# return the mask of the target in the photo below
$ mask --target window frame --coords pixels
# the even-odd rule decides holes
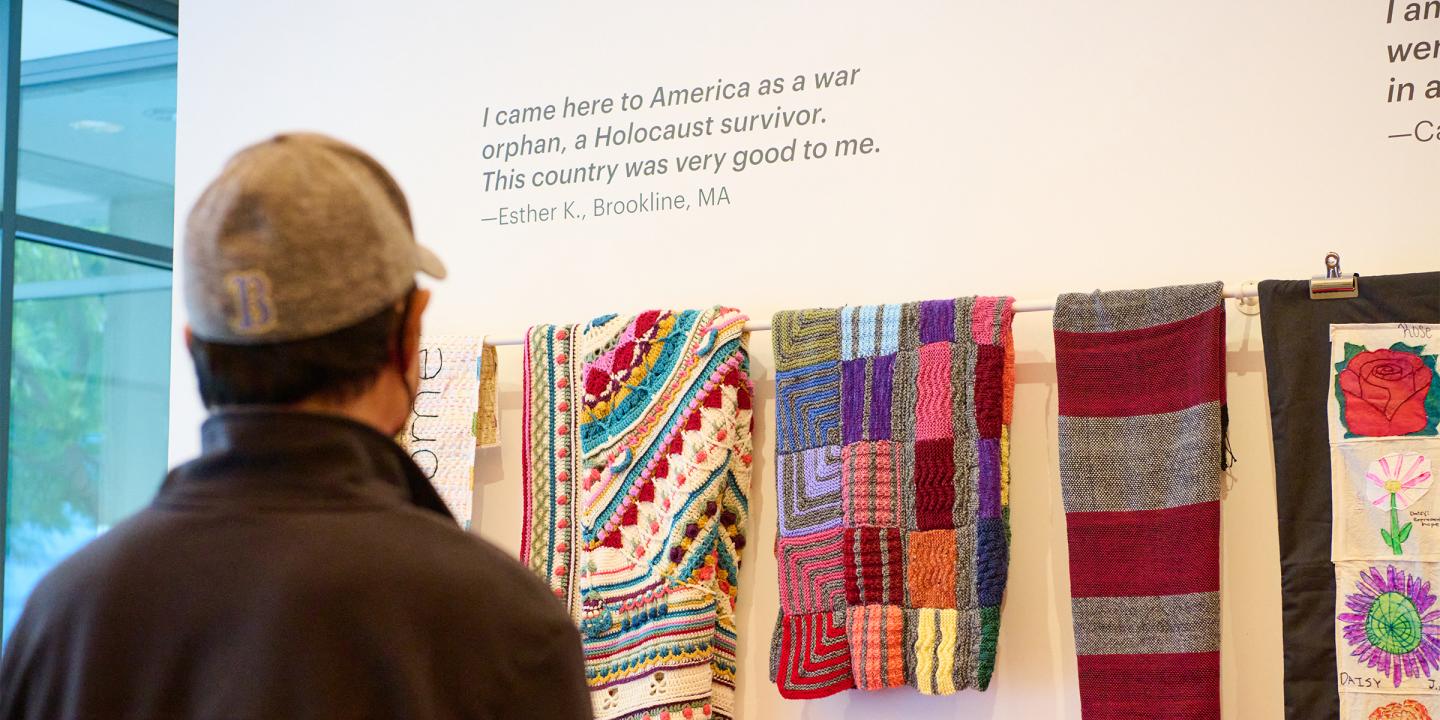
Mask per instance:
[[[4,180],[0,194],[0,558],[4,557],[8,521],[10,414],[14,301],[15,255],[17,239],[51,245],[165,269],[173,269],[173,247],[74,227],[17,213],[21,72],[21,46],[24,0],[0,0],[0,85],[3,89],[3,123],[0,127],[0,179]],[[74,3],[107,13],[178,37],[178,6],[162,0],[68,0]],[[0,571],[0,598],[4,592],[4,573]]]

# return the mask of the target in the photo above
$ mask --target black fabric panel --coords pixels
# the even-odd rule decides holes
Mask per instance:
[[[1274,448],[1282,578],[1285,698],[1286,720],[1339,720],[1335,648],[1335,584],[1331,553],[1331,504],[1327,399],[1329,394],[1330,324],[1401,322],[1440,323],[1440,272],[1361,278],[1359,298],[1317,301],[1309,299],[1309,281],[1264,281],[1259,285],[1263,337]]]

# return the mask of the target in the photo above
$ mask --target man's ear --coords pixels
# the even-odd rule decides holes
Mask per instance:
[[[408,306],[408,312],[403,321],[401,333],[402,343],[402,370],[408,372],[412,363],[418,363],[418,354],[422,325],[422,316],[428,306],[431,296],[430,290],[416,288],[413,292],[411,300]]]

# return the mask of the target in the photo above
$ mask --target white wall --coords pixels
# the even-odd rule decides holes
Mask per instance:
[[[1440,184],[1440,144],[1385,139],[1440,111],[1440,101],[1386,106],[1385,40],[1432,35],[1440,22],[1405,30],[1384,26],[1384,0],[1219,0],[1207,3],[1021,1],[768,3],[519,3],[190,0],[182,15],[176,203],[181,216],[230,152],[275,130],[313,127],[369,148],[391,168],[411,196],[418,232],[453,268],[428,316],[431,329],[516,336],[534,322],[583,320],[604,312],[728,303],[764,320],[776,309],[995,293],[1040,300],[1067,291],[1310,276],[1330,248],[1343,252],[1346,269],[1372,274],[1440,268],[1435,193]],[[483,107],[777,75],[862,66],[858,86],[781,99],[786,108],[815,103],[833,119],[812,137],[873,136],[883,151],[867,158],[762,169],[724,178],[734,202],[730,208],[502,229],[479,221],[513,198],[539,203],[595,197],[592,189],[500,196],[482,193],[480,146],[511,134],[478,127]],[[1014,552],[994,686],[989,693],[927,699],[907,690],[784,702],[766,678],[767,647],[775,612],[772,368],[768,333],[753,337],[753,364],[761,395],[752,535],[742,579],[741,710],[747,718],[1079,718],[1063,512],[1058,480],[1054,367],[1048,313],[1018,316],[1013,509]],[[1234,449],[1240,460],[1223,510],[1223,702],[1226,718],[1279,718],[1282,709],[1279,571],[1271,453],[1259,321],[1232,311],[1228,361]],[[503,448],[481,454],[475,521],[481,535],[518,550],[521,353],[511,347],[500,352]],[[176,347],[171,459],[193,455],[200,418],[188,359]],[[653,118],[768,110],[777,103],[757,99],[647,115]],[[669,177],[607,188],[607,196],[648,189],[693,192],[696,182]],[[554,125],[566,139],[593,122]],[[1434,61],[1402,73],[1440,76]],[[737,143],[719,139],[689,148],[730,149]],[[647,157],[644,149],[585,157]]]

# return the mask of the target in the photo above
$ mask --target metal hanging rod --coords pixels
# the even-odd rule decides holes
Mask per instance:
[[[1016,301],[1013,306],[1014,312],[1018,313],[1027,312],[1045,312],[1054,310],[1054,299],[1048,300],[1032,300]],[[1234,290],[1227,288],[1222,295],[1226,298],[1239,299],[1258,297],[1258,286],[1254,283],[1246,283],[1239,288]],[[523,337],[501,338],[492,338],[488,336],[483,339],[484,345],[495,346],[507,346],[522,345],[526,342]],[[771,325],[767,322],[751,322],[744,326],[745,330],[751,332],[763,332],[771,330]]]

